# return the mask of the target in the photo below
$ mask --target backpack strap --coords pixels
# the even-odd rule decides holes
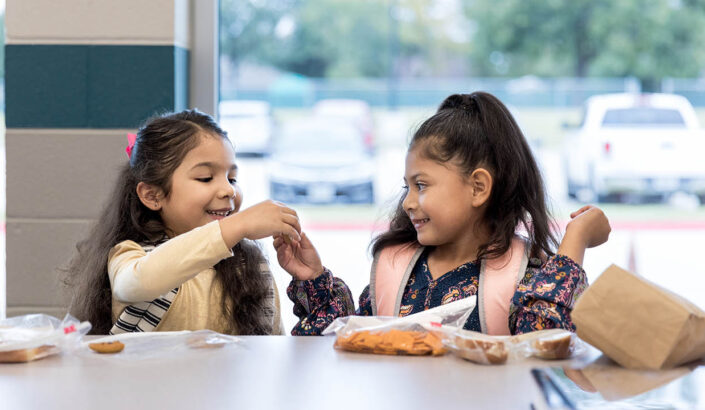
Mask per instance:
[[[508,321],[510,304],[519,282],[524,276],[528,263],[527,247],[525,241],[516,235],[512,240],[508,251],[503,255],[494,259],[482,261],[479,279],[478,304],[481,332],[492,335],[509,335],[510,331]]]
[[[518,283],[524,276],[528,263],[527,246],[522,238],[516,236],[511,241],[510,248],[505,254],[495,259],[482,261],[479,279],[478,303],[481,331],[486,334],[501,335],[510,335],[508,321],[510,304]],[[404,244],[386,247],[376,254],[372,265],[370,281],[370,295],[373,315],[384,316],[398,316],[405,286],[416,263],[425,248],[414,244]]]
[[[411,243],[386,247],[376,254],[371,268],[370,287],[370,295],[373,316],[398,316],[405,287],[402,285],[407,282],[415,264],[423,251],[424,247]]]

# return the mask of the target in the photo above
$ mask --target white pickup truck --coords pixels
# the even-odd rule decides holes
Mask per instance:
[[[566,138],[564,157],[569,195],[583,202],[613,198],[619,198],[624,195],[656,196],[665,197],[678,191],[700,196],[701,203],[705,203],[705,132],[701,129],[695,111],[686,98],[671,94],[609,94],[590,97],[585,104],[584,117],[578,129]]]

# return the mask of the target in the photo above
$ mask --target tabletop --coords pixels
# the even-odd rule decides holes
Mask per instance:
[[[471,403],[479,408],[528,408],[536,388],[530,374],[530,365],[485,366],[471,363],[451,355],[437,357],[388,356],[342,352],[333,348],[334,337],[244,336],[239,343],[215,349],[190,349],[162,357],[117,360],[94,354],[73,355],[63,354],[28,363],[0,365],[0,394],[8,409],[23,408],[60,408],[73,409],[91,407],[99,403],[101,408],[124,408],[136,405],[141,408],[237,408],[241,409],[298,408],[416,409],[465,407]]]
[[[5,409],[40,408],[75,409],[90,408],[175,408],[300,409],[334,408],[339,409],[423,409],[476,408],[529,409],[540,392],[531,373],[532,368],[551,366],[555,368],[577,365],[593,353],[568,361],[543,361],[535,359],[493,366],[475,364],[449,354],[439,357],[388,356],[343,352],[333,348],[334,337],[242,336],[238,342],[218,348],[171,350],[159,355],[131,355],[113,356],[99,355],[84,349],[77,353],[66,353],[27,363],[0,365],[0,395]]]

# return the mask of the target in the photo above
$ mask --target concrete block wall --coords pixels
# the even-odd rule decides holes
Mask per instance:
[[[116,170],[125,162],[126,133],[134,131],[144,119],[157,112],[183,109],[189,107],[189,0],[184,0],[6,0],[6,57],[7,259],[7,317],[28,313],[48,313],[62,318],[66,313],[68,300],[60,291],[58,267],[64,265],[72,255],[77,241],[82,239],[97,218],[115,181]]]

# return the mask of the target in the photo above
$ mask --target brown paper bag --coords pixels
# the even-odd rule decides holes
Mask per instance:
[[[670,368],[705,356],[705,312],[683,298],[619,267],[611,264],[583,294],[577,302],[572,313],[572,318],[577,328],[578,336],[599,349],[616,362],[627,368],[648,369]]]

